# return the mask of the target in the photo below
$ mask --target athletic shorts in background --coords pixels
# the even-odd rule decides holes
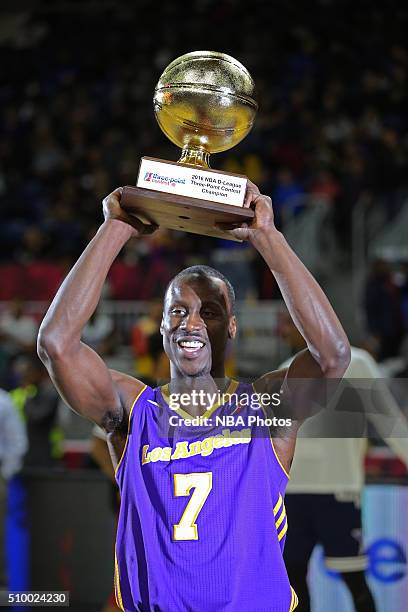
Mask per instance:
[[[354,494],[286,494],[285,503],[289,527],[285,544],[284,557],[287,567],[299,564],[307,564],[316,545],[321,544],[324,550],[325,564],[328,569],[344,572],[364,571],[368,565],[368,560],[363,551],[362,542],[362,525],[361,518],[360,495]]]

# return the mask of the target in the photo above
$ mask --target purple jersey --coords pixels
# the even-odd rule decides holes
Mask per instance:
[[[239,397],[254,393],[251,385],[232,382],[227,392],[239,399],[212,408],[203,416],[208,417],[208,423],[195,428],[184,425],[171,425],[174,416],[193,418],[182,410],[174,411],[169,407],[164,390],[145,387],[135,400],[130,416],[127,442],[116,472],[121,495],[121,505],[117,534],[115,564],[115,592],[119,607],[126,611],[187,612],[243,611],[290,612],[297,606],[297,597],[290,585],[282,555],[287,525],[286,513],[283,500],[288,477],[280,463],[269,436],[257,435],[256,429],[224,423],[241,415],[244,421],[253,408],[241,405]]]

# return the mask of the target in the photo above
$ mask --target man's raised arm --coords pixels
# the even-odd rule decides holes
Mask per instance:
[[[122,248],[130,238],[154,231],[155,226],[146,226],[137,219],[126,214],[120,207],[120,200],[122,189],[118,188],[103,200],[103,209],[105,220],[62,284],[49,309],[41,325],[38,337],[38,352],[61,396],[73,410],[103,426],[107,430],[113,430],[118,422],[122,421],[124,404],[121,387],[118,383],[118,375],[113,375],[96,352],[81,341],[82,330],[95,310],[101,295],[102,288],[111,265]],[[132,391],[137,392],[142,385],[135,379]],[[127,376],[123,388],[130,387]]]
[[[323,406],[328,397],[325,386],[320,379],[328,378],[341,379],[350,362],[350,347],[348,339],[330,303],[318,283],[290,247],[282,234],[275,228],[272,204],[270,198],[261,194],[254,183],[249,182],[244,206],[254,208],[255,217],[250,226],[244,224],[238,228],[228,230],[238,238],[250,241],[268,265],[278,284],[287,307],[294,323],[306,342],[307,348],[296,356],[287,370],[267,373],[259,378],[255,384],[256,391],[271,393],[281,389],[283,415],[292,418],[292,427],[286,429],[274,441],[279,457],[285,468],[289,470],[294,453],[296,434],[302,420]],[[334,381],[330,386],[331,391],[336,386]]]
[[[307,343],[307,350],[300,354],[289,368],[289,376],[300,378],[318,376],[341,378],[350,363],[350,347],[348,339],[330,303],[318,283],[290,247],[282,234],[275,228],[272,204],[270,198],[261,194],[254,183],[248,182],[247,194],[244,206],[254,208],[255,216],[252,225],[231,230],[232,234],[239,238],[250,241],[268,265],[278,284],[292,319]]]

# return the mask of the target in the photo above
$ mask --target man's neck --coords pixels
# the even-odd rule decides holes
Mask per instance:
[[[215,378],[210,372],[199,376],[187,376],[177,375],[171,378],[168,386],[170,395],[176,395],[180,398],[182,394],[186,394],[185,399],[189,396],[189,402],[185,402],[185,411],[194,416],[202,415],[211,407],[209,398],[217,398],[225,392],[228,387],[230,380],[223,375]]]

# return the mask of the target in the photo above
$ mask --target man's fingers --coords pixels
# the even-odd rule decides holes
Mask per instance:
[[[215,226],[216,228],[221,230],[224,231],[232,230],[242,228],[246,226],[246,224],[236,223],[216,223]]]
[[[118,187],[109,195],[112,196],[116,197],[119,201],[120,203],[121,196],[123,191],[123,187]]]
[[[250,207],[252,203],[260,193],[260,191],[258,187],[248,179],[247,180],[247,187],[244,202],[243,207],[248,208]]]
[[[121,220],[125,221],[135,229],[137,230],[139,234],[147,235],[151,234],[159,228],[156,224],[150,224],[142,222],[139,218],[133,215],[126,213],[124,210],[120,216]]]
[[[244,207],[249,208],[252,201],[255,195],[255,191],[251,189],[250,185],[248,185],[247,188],[244,201]]]
[[[145,235],[149,235],[156,231],[159,227],[158,225],[154,224],[143,224],[143,234]]]
[[[119,205],[120,201],[123,190],[123,187],[118,187],[103,199],[103,204],[107,206],[111,203],[116,200]]]
[[[248,179],[247,180],[247,188],[258,194],[260,193],[260,191],[257,185]]]

